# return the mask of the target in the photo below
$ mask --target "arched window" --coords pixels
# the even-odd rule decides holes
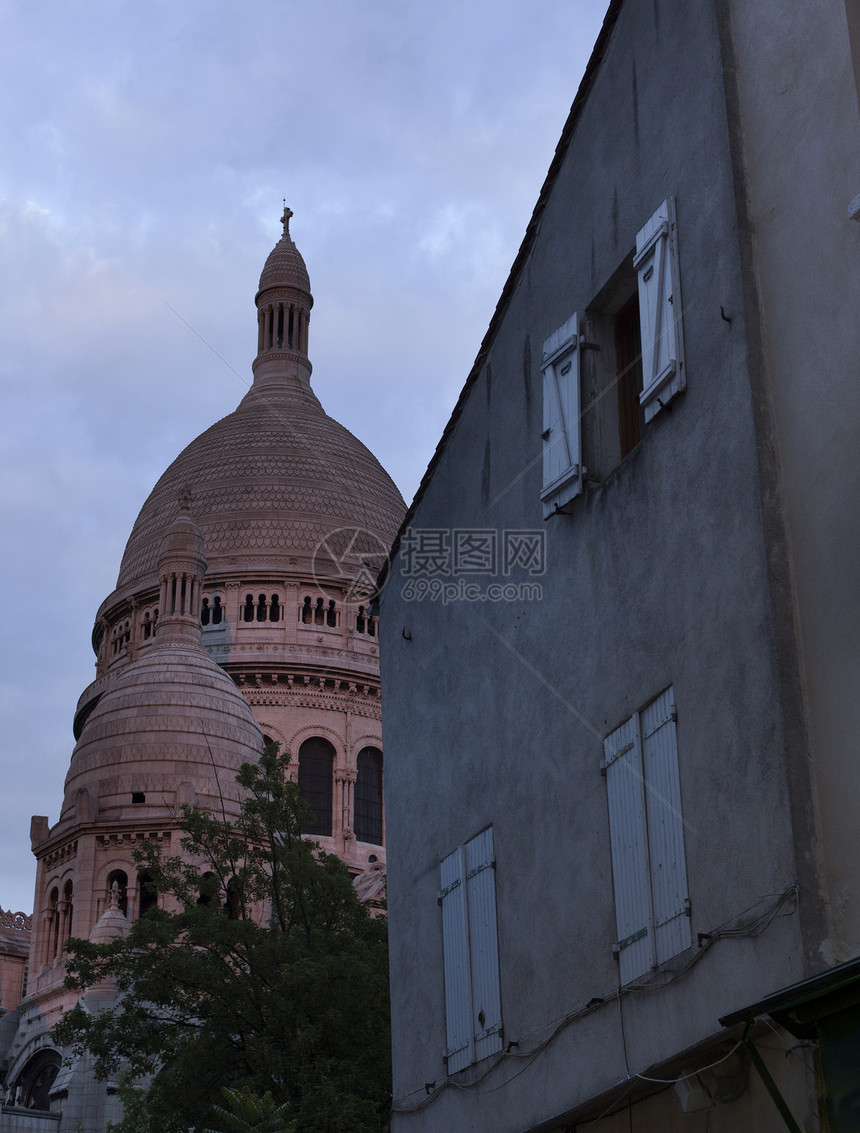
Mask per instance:
[[[312,621],[312,601],[310,597],[306,596],[303,601],[300,613],[302,624],[310,624]]]
[[[360,633],[365,633],[366,629],[365,607],[360,604],[356,618],[356,631]]]
[[[73,882],[69,879],[65,884],[63,892],[62,924],[61,929],[61,945],[64,952],[65,950],[65,942],[72,935],[73,913],[74,908],[73,897]]]
[[[126,873],[121,870],[113,870],[107,878],[106,891],[106,908],[110,907],[114,882],[117,886],[117,906],[124,915],[127,915],[128,907],[128,878]]]
[[[359,752],[357,759],[357,777],[354,790],[354,832],[358,840],[377,844],[381,844],[383,839],[383,761],[381,751],[374,747],[366,747]]]
[[[240,919],[241,913],[241,897],[238,883],[235,877],[228,881],[226,897],[224,904],[224,910],[230,920],[235,920]]]
[[[336,605],[334,599],[330,599],[328,603],[326,614],[326,624],[330,627],[336,627],[337,621]]]
[[[278,595],[276,594],[272,594],[269,610],[269,620],[272,622],[277,622],[280,617],[280,611]]]
[[[143,639],[147,640],[152,636],[153,624],[149,611],[147,611],[144,616],[143,633]]]
[[[324,608],[324,602],[322,597],[317,598],[314,614],[314,621],[316,625],[323,625],[325,613]]]
[[[213,872],[207,871],[201,877],[199,895],[196,903],[200,906],[208,906],[212,900],[217,891],[217,880],[216,876]]]
[[[256,614],[256,618],[257,622],[265,622],[267,619],[267,606],[265,594],[259,594],[257,603]]]
[[[249,594],[246,597],[243,609],[243,620],[246,622],[251,622],[254,620],[255,612],[253,595]]]
[[[221,596],[215,596],[212,612],[212,624],[217,625],[221,624],[223,616],[223,610]]]
[[[37,1053],[26,1063],[18,1077],[12,1092],[13,1098],[18,1106],[26,1109],[44,1111],[50,1111],[50,1092],[61,1067],[62,1061],[60,1054],[52,1050],[42,1050]]]
[[[333,773],[335,750],[330,742],[320,737],[314,737],[304,741],[299,750],[298,787],[313,816],[302,823],[302,833],[330,836],[332,831]]]
[[[201,615],[201,624],[205,626],[210,624],[210,615],[211,617],[209,598],[202,598]]]
[[[148,872],[138,873],[138,915],[142,916],[151,909],[157,907],[158,892],[154,882],[151,876]]]
[[[60,919],[59,900],[59,891],[55,886],[50,892],[48,900],[47,931],[47,941],[46,958],[49,962],[57,956],[59,947]]]

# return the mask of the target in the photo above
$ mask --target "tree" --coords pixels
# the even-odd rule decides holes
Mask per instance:
[[[246,792],[237,824],[183,807],[181,855],[165,857],[157,844],[145,844],[134,856],[140,871],[148,874],[167,907],[153,907],[133,923],[128,937],[101,944],[71,940],[66,985],[82,992],[113,979],[120,997],[114,1006],[99,1013],[80,1001],[53,1030],[54,1040],[76,1053],[91,1052],[98,1078],[121,1074],[124,1082],[125,1116],[116,1133],[170,1133],[206,1127],[223,1086],[269,1095],[298,1133],[369,1133],[384,1128],[390,1097],[390,1053],[385,919],[373,919],[356,895],[344,864],[299,833],[308,810],[286,771],[290,760],[269,746],[258,764],[243,764],[237,779]]]
[[[261,1098],[246,1088],[241,1091],[224,1087],[222,1091],[225,1106],[213,1106],[212,1114],[219,1127],[204,1130],[204,1133],[293,1133],[296,1125],[288,1119],[287,1106],[278,1106],[269,1092]]]

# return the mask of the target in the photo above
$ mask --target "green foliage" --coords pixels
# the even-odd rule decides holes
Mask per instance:
[[[95,1011],[90,1004],[74,1007],[52,1031],[56,1041],[76,1052],[91,1051],[99,1078],[122,1072],[127,1083],[152,1078],[148,1088],[125,1090],[125,1116],[116,1133],[185,1133],[212,1123],[213,1108],[222,1086],[269,1096],[298,1133],[368,1133],[385,1128],[390,1078],[386,927],[384,919],[373,919],[357,897],[344,864],[299,833],[307,808],[287,774],[288,760],[271,747],[257,764],[244,764],[237,779],[246,791],[240,821],[232,828],[210,815],[183,807],[181,855],[165,857],[156,844],[148,844],[134,854],[140,871],[148,871],[168,908],[153,908],[133,924],[128,938],[97,945],[80,939],[71,942],[66,985],[82,991],[111,978],[123,996],[112,1010]]]
[[[226,1106],[213,1106],[211,1119],[216,1122],[217,1127],[207,1128],[203,1133],[295,1133],[295,1123],[289,1119],[286,1105],[278,1106],[269,1092],[261,1097],[245,1087],[241,1090],[226,1088],[221,1089]]]

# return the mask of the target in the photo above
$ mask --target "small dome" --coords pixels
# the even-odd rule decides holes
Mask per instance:
[[[131,926],[126,917],[116,904],[111,903],[96,923],[89,937],[90,942],[97,944],[105,943],[118,937],[125,939],[129,934]]]
[[[220,813],[223,801],[229,818],[236,817],[241,791],[234,778],[241,764],[259,759],[263,737],[247,703],[228,675],[196,644],[171,642],[154,648],[123,671],[89,717],[73,753],[66,780],[61,822],[74,817],[76,800],[81,789],[97,792],[100,816],[123,817],[162,815],[177,811],[191,785],[203,809]]]
[[[289,219],[292,215],[291,209],[285,208],[282,220],[284,227],[283,236],[268,256],[260,278],[258,295],[269,288],[289,287],[310,293],[310,284],[308,272],[303,259],[289,233]]]

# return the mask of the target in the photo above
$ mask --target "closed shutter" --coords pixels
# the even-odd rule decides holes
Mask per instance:
[[[441,889],[446,1023],[446,1056],[448,1073],[453,1073],[500,1050],[502,1046],[502,1032],[493,846],[493,835],[490,827],[443,860],[441,867]]]
[[[473,1042],[471,1022],[471,979],[464,860],[465,850],[461,847],[442,861],[441,869],[441,892],[446,1029],[446,1055],[449,1073],[467,1066],[473,1061]]]
[[[617,948],[621,983],[624,984],[650,970],[654,962],[654,945],[648,858],[648,845],[641,747],[638,731],[638,716],[633,716],[604,741],[604,762],[609,810],[611,851],[616,913]]]
[[[637,234],[634,264],[638,277],[643,373],[643,388],[640,398],[646,423],[678,393],[685,388],[685,371],[683,353],[682,312],[674,200],[668,197]]]
[[[543,488],[541,494],[545,518],[569,503],[581,490],[580,395],[580,375],[578,319],[575,314],[544,342],[542,363],[544,415],[543,422]]]
[[[647,822],[655,935],[656,961],[660,963],[689,947],[692,941],[685,858],[673,690],[669,688],[640,713],[644,777],[649,788],[646,794]]]
[[[692,939],[685,859],[673,688],[669,688],[605,739],[603,769],[606,775],[610,825],[610,837],[618,939],[616,945],[622,985],[690,947]]]
[[[491,827],[465,845],[465,859],[467,883],[467,898],[472,976],[472,1024],[475,1046],[475,1061],[501,1050],[502,1044],[498,944],[493,845],[493,832]]]

